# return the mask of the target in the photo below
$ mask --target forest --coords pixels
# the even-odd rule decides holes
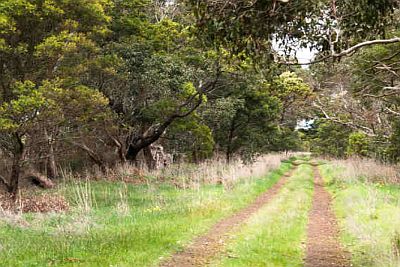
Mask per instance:
[[[400,266],[400,2],[395,0],[6,0],[0,0],[0,265],[9,266],[383,266]]]

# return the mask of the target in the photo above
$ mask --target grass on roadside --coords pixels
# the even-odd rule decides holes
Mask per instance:
[[[1,214],[8,220],[0,219],[0,263],[5,266],[45,266],[49,265],[66,266],[145,266],[157,264],[160,259],[181,248],[195,236],[204,232],[213,224],[223,217],[231,214],[247,205],[259,195],[274,184],[290,167],[291,163],[283,163],[278,169],[260,179],[243,179],[228,191],[221,185],[207,185],[194,189],[178,189],[173,186],[164,184],[132,185],[119,182],[89,182],[79,185],[69,185],[64,188],[66,196],[76,204],[70,212],[62,214],[27,214],[21,215]]]
[[[360,178],[359,174],[368,173],[367,169],[363,172],[356,172],[346,169],[346,164],[337,164],[339,165],[327,164],[320,167],[321,173],[328,185],[329,189],[334,196],[334,206],[342,231],[342,242],[352,255],[352,260],[353,266],[360,266],[367,267],[369,266],[390,267],[400,266],[400,185],[394,185],[369,182],[376,181],[376,176],[373,180],[364,176]],[[382,177],[383,182],[387,180],[387,177]],[[375,177],[377,171],[373,171]]]
[[[275,198],[250,219],[228,246],[226,255],[214,262],[211,266],[303,266],[304,251],[305,247],[303,244],[306,239],[306,227],[308,220],[308,212],[312,204],[313,185],[312,181],[313,177],[312,167],[309,165],[301,165]]]

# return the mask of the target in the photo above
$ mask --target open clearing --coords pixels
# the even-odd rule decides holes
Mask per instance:
[[[0,260],[3,266],[339,266],[399,266],[400,230],[400,186],[370,182],[360,179],[349,179],[345,174],[344,167],[338,167],[335,162],[319,164],[306,158],[283,162],[279,168],[262,177],[242,180],[229,189],[220,184],[182,189],[164,183],[158,184],[136,185],[114,182],[95,182],[67,185],[61,190],[72,204],[71,210],[64,213],[37,214],[31,213],[17,215],[3,212],[0,222]]]

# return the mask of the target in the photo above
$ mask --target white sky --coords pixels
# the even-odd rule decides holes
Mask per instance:
[[[315,52],[314,51],[310,51],[310,49],[306,48],[301,48],[296,51],[296,56],[300,64],[301,63],[309,63],[313,58],[315,54]],[[304,67],[307,66],[306,64]]]
[[[308,63],[312,60],[315,55],[315,51],[311,51],[309,50],[311,49],[307,48],[294,47],[295,51],[295,55],[297,58],[299,63]],[[279,42],[277,41],[273,41],[273,47],[278,53],[282,54],[284,53],[283,48],[279,47]],[[304,65],[301,67],[306,68],[308,67],[308,65]]]

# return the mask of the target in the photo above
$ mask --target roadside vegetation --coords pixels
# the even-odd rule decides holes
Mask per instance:
[[[223,257],[215,261],[210,266],[302,266],[305,254],[306,228],[308,220],[308,212],[311,206],[312,195],[313,191],[313,171],[310,165],[303,164],[297,169],[289,179],[288,183],[281,189],[279,195],[249,219],[240,231],[236,234],[227,246],[226,252]]]
[[[172,183],[165,182],[136,185],[121,182],[89,181],[62,184],[59,189],[72,204],[70,211],[62,213],[37,214],[33,213],[21,214],[1,213],[0,224],[0,262],[7,266],[42,266],[46,265],[107,266],[111,265],[126,266],[147,266],[155,264],[172,252],[180,249],[195,236],[203,233],[218,220],[231,214],[247,205],[276,182],[291,166],[291,162],[283,162],[280,166],[276,164],[277,155],[261,159],[262,167],[260,171],[260,162],[253,164],[253,168],[236,166],[239,169],[248,168],[247,174],[254,172],[252,176],[243,177],[229,183],[202,183],[192,187],[179,188]],[[224,174],[226,180],[229,176],[229,172]],[[225,165],[226,170],[234,168]],[[269,160],[272,165],[268,165]]]
[[[245,207],[270,187],[293,165],[300,169],[271,203],[264,207],[241,229],[228,248],[228,255],[214,262],[223,266],[238,265],[300,265],[305,250],[302,246],[307,211],[311,200],[311,172],[309,155],[328,159],[320,169],[334,198],[335,209],[343,232],[342,241],[351,253],[356,266],[400,266],[400,93],[400,0],[394,0],[261,0],[0,0],[0,266],[72,265],[77,266],[144,266],[157,264],[212,227],[215,223]],[[324,207],[331,205],[331,198],[324,197]]]
[[[400,195],[399,172],[398,167],[387,165],[370,160],[354,159],[343,160],[328,162],[324,165],[320,166],[321,173],[334,197],[334,206],[342,231],[342,242],[346,249],[352,253],[352,261],[354,266],[365,266],[394,267],[400,265]]]

